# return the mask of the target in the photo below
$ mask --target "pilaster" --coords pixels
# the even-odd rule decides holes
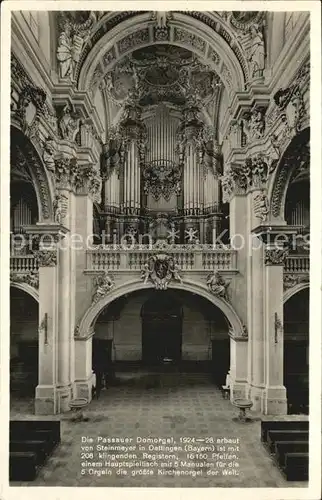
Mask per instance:
[[[263,344],[261,349],[263,357],[264,386],[261,392],[260,409],[264,414],[279,415],[287,414],[287,401],[286,390],[283,384],[283,379],[284,375],[283,370],[284,343],[283,330],[283,271],[284,261],[287,254],[287,244],[289,239],[296,231],[295,227],[287,226],[276,226],[262,225],[254,228],[253,232],[263,243],[263,266],[262,270],[263,292]]]
[[[59,224],[38,224],[25,227],[26,233],[32,235],[39,245],[37,256],[39,267],[39,356],[39,375],[35,398],[35,414],[53,414],[61,412],[65,406],[62,401],[69,400],[67,392],[61,390],[59,383],[60,372],[59,368],[60,350],[60,319],[59,315],[60,305],[60,255],[59,244],[65,237],[68,231],[65,227]],[[67,386],[70,380],[67,376]]]

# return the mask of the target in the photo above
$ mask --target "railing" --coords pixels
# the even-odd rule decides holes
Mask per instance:
[[[10,271],[15,272],[19,272],[23,273],[30,272],[37,272],[38,270],[38,261],[35,257],[34,255],[25,255],[23,256],[18,256],[10,257]]]
[[[129,249],[124,248],[116,245],[107,245],[105,246],[98,246],[97,249],[87,251],[87,270],[104,270],[102,269],[138,271],[142,269],[144,265],[148,262],[151,256],[163,253],[171,255],[181,270],[185,271],[194,270],[237,270],[236,262],[237,252],[229,248],[215,248],[211,245],[197,245],[193,246],[185,245],[169,245],[166,247],[160,247],[144,245],[136,245]]]
[[[284,266],[284,272],[289,273],[305,273],[303,272],[309,273],[310,267],[310,262],[309,255],[295,255],[291,256],[287,256]]]

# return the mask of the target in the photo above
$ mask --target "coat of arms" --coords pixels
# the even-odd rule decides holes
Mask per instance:
[[[144,266],[141,273],[141,277],[144,281],[145,285],[150,280],[154,284],[156,289],[163,290],[167,289],[169,282],[173,279],[182,283],[182,279],[180,275],[180,271],[179,267],[171,256],[164,254],[158,254],[158,255],[150,257],[148,261]]]

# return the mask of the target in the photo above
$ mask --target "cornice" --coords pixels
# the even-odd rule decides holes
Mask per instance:
[[[29,29],[29,27],[21,15],[22,23],[26,25],[23,27],[20,23],[16,12],[11,15],[12,26],[11,39],[11,49],[24,68],[25,68],[25,61],[28,60],[33,64],[34,68],[30,68],[30,64],[27,69],[26,69],[36,84],[43,87],[46,92],[51,93],[53,85],[51,74],[52,72],[48,62],[42,52],[41,48],[36,41],[26,36]]]

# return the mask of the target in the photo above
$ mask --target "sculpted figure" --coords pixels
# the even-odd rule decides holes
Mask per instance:
[[[257,24],[253,24],[250,28],[251,38],[251,47],[249,55],[250,71],[251,76],[254,77],[263,76],[263,71],[265,67],[265,52],[263,35],[261,29]]]
[[[209,275],[206,282],[209,289],[213,294],[217,296],[226,300],[228,300],[227,293],[227,289],[228,285],[216,270],[213,273]]]
[[[72,110],[69,104],[64,107],[62,116],[59,122],[59,127],[61,134],[62,138],[67,140],[74,141],[77,132],[79,127],[80,119],[72,116]]]
[[[54,159],[55,149],[54,141],[49,136],[43,144],[44,151],[43,152],[43,160],[47,169],[54,174],[55,170],[55,163]]]
[[[146,263],[143,268],[141,272],[141,277],[144,281],[143,280],[144,284],[147,284],[151,273],[150,269],[148,264]]]

